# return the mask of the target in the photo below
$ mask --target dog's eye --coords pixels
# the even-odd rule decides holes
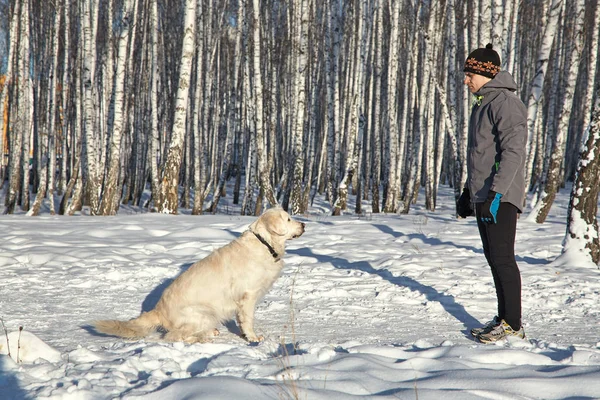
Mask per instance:
[[[292,221],[290,220],[292,219],[288,217],[288,222]]]

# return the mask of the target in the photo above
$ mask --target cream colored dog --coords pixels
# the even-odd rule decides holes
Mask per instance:
[[[194,264],[167,287],[154,309],[129,321],[103,320],[94,322],[96,330],[100,332],[130,339],[137,339],[145,337],[160,327],[166,331],[163,338],[167,341],[202,342],[218,334],[217,326],[230,319],[236,314],[239,327],[243,336],[250,342],[262,341],[262,337],[257,336],[253,328],[255,305],[271,287],[280,274],[284,264],[282,258],[284,254],[286,241],[300,236],[304,233],[305,224],[291,219],[288,213],[280,208],[272,208],[263,213],[240,237]]]

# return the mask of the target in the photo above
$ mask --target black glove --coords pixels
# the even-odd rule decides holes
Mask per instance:
[[[462,193],[459,198],[457,204],[457,214],[462,218],[466,218],[466,217],[474,215],[474,211],[472,207],[470,192],[468,188],[464,188]]]
[[[481,207],[481,211],[480,220],[485,223],[491,224],[495,224],[497,221],[497,215],[498,209],[500,205],[502,194],[498,193],[494,191],[489,191],[488,197]]]

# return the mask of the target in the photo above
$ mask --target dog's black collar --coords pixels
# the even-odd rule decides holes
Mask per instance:
[[[261,243],[265,245],[275,260],[277,260],[279,257],[278,253],[277,253],[271,245],[261,236],[255,232],[251,230],[251,231]]]

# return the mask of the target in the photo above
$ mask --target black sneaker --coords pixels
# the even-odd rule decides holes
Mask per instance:
[[[493,316],[495,317],[491,320],[485,323],[485,325],[479,328],[472,328],[470,332],[472,336],[476,337],[484,333],[488,333],[493,329],[500,324],[501,321],[498,316]]]

